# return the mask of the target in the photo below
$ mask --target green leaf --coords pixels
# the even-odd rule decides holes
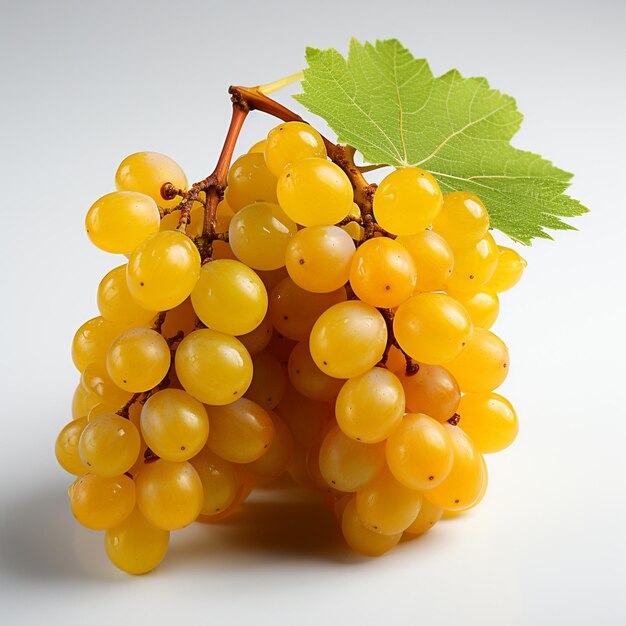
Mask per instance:
[[[306,54],[308,68],[304,70],[303,93],[294,97],[312,112],[322,117],[337,134],[339,142],[348,144],[357,149],[368,163],[399,167],[418,166],[428,170],[436,177],[444,193],[452,191],[470,191],[479,196],[489,211],[492,225],[517,241],[527,244],[534,238],[551,238],[545,229],[574,229],[559,218],[581,215],[589,210],[564,193],[572,176],[538,155],[514,148],[510,143],[523,118],[513,98],[489,87],[485,78],[464,78],[454,69],[439,77],[434,76],[426,60],[416,59],[396,39],[362,44],[352,39],[347,60],[334,49],[323,50],[308,48]]]

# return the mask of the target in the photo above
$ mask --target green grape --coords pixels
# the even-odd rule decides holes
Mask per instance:
[[[203,500],[203,489],[201,480],[193,465],[188,462],[174,462],[161,459],[145,464],[136,477],[136,494],[138,507],[147,520],[155,526],[164,530],[173,530],[185,527],[195,520],[201,511]]]
[[[494,292],[488,290],[488,285],[486,285],[477,292],[468,292],[456,291],[448,287],[446,290],[449,295],[454,298],[466,309],[470,316],[474,326],[479,328],[488,329],[494,324],[498,317],[500,305],[498,295]]]
[[[287,369],[290,382],[297,391],[308,398],[321,401],[330,401],[335,399],[343,384],[343,380],[331,377],[321,371],[317,366],[311,356],[307,339],[303,340],[294,347],[290,355]]]
[[[150,311],[143,308],[133,299],[127,286],[126,273],[126,263],[113,269],[103,278],[98,287],[97,298],[98,308],[103,318],[115,323],[136,326],[147,325],[155,316],[157,311]]]
[[[272,290],[269,300],[269,315],[275,329],[281,334],[297,341],[305,340],[309,335],[316,321],[322,313],[337,303],[344,302],[347,297],[344,287],[328,293],[314,293],[307,291],[296,285],[291,278],[285,278]]]
[[[460,303],[449,296],[441,293],[421,293],[411,297],[397,309],[393,323],[395,337],[402,349],[414,359],[418,361],[433,364],[445,364],[457,356],[471,338],[473,328],[470,316]]]
[[[175,367],[178,378],[185,390],[203,403],[211,405],[224,405],[235,401],[246,392],[252,379],[253,369],[251,358],[241,342],[231,336],[208,329],[199,329],[186,336],[177,348],[175,358]]]
[[[445,424],[442,426],[447,430],[452,445],[454,462],[447,477],[441,484],[424,492],[424,496],[432,503],[444,509],[455,511],[467,509],[478,501],[484,492],[487,477],[485,464],[480,453],[466,434],[457,426]]]
[[[303,226],[332,225],[342,220],[351,210],[353,202],[353,190],[351,182],[339,166],[325,159],[317,157],[311,157],[294,162],[284,168],[278,180],[277,186],[278,202],[287,215],[297,223]]]
[[[374,195],[373,206],[374,215],[379,225],[386,230],[399,236],[416,234],[431,225],[441,209],[442,201],[442,194],[435,178],[427,171],[412,167],[406,167],[394,171],[385,177],[378,187]]]
[[[459,291],[477,291],[488,282],[494,273],[498,262],[498,248],[492,236],[488,232],[479,242],[468,247],[454,249],[455,261],[454,269],[447,282],[449,288]]]
[[[322,293],[331,292],[341,288],[348,282],[351,262],[355,252],[355,245],[350,235],[337,226],[313,226],[299,230],[289,242],[286,251],[286,267],[293,282],[303,289],[311,292]]]
[[[442,291],[454,269],[454,254],[452,248],[444,238],[430,230],[424,230],[412,235],[397,237],[396,242],[400,244],[409,252],[417,269],[417,275],[416,290],[421,292],[430,291]]]
[[[297,230],[297,226],[283,211],[278,205],[267,202],[258,202],[247,206],[238,212],[230,222],[229,231],[229,240],[230,246],[237,259],[256,270],[275,270],[285,265],[285,253],[289,242]]]
[[[264,149],[265,161],[269,170],[278,178],[285,167],[290,164],[309,157],[317,157],[325,159],[327,154],[323,139],[319,133],[309,125],[303,122],[287,122],[276,127],[269,132]]]
[[[426,532],[440,520],[443,514],[443,509],[433,504],[424,498],[418,515],[417,517],[411,525],[405,529],[405,532],[414,535],[420,535]]]
[[[453,248],[472,246],[477,243],[487,234],[489,227],[489,215],[481,201],[476,195],[468,192],[453,192],[444,195],[442,207],[432,225],[434,231],[446,239]]]
[[[366,528],[385,535],[393,535],[405,531],[415,520],[420,510],[422,502],[422,492],[408,488],[396,480],[389,470],[385,470],[374,481],[356,493],[356,508],[359,519]]]
[[[141,410],[140,425],[142,435],[146,443],[156,455],[166,460],[180,462],[188,460],[200,452],[206,443],[209,432],[209,423],[207,413],[202,403],[191,396],[184,391],[176,389],[164,389],[149,397]]]
[[[255,202],[276,203],[277,199],[276,190],[277,180],[267,167],[263,153],[252,152],[241,156],[232,164],[228,174],[227,185],[227,201],[232,210],[237,212]]]
[[[459,426],[469,437],[479,451],[483,454],[497,452],[504,449],[513,443],[518,433],[518,420],[515,410],[509,401],[501,395],[491,392],[469,393],[464,395],[458,409],[460,417]]]
[[[160,311],[172,309],[184,301],[191,293],[199,277],[201,260],[198,250],[190,238],[178,231],[163,231],[149,238],[136,248],[130,257],[127,268],[127,282],[130,293],[139,305],[147,309]]]
[[[366,240],[357,250],[353,257],[350,272],[350,284],[356,295],[363,301],[376,307],[387,308],[395,308],[411,296],[416,286],[417,278],[416,267],[410,254],[400,243],[386,237],[379,237]]]
[[[161,194],[162,186],[166,183],[170,183],[177,189],[186,190],[188,185],[186,175],[177,163],[166,155],[154,152],[139,152],[130,155],[123,160],[117,170],[115,177],[116,189],[140,192],[149,196],[160,206],[168,208],[175,207],[182,199],[178,196],[171,200],[164,200]]]
[[[441,422],[445,422],[455,414],[460,401],[461,395],[458,383],[448,370],[441,366],[421,363],[416,373],[407,374],[404,367],[396,373],[404,389],[407,411],[413,413],[423,413]]]
[[[280,402],[285,392],[286,384],[286,378],[280,361],[270,353],[266,352],[261,352],[252,357],[253,369],[253,374],[252,381],[245,395],[245,397],[255,402],[261,406],[266,410],[274,409]]]
[[[117,386],[108,374],[105,363],[97,362],[91,362],[85,369],[81,377],[81,383],[84,388],[99,399],[96,403],[100,402],[113,407],[120,407],[130,400],[132,393],[124,390]]]
[[[69,489],[69,494],[72,512],[79,523],[84,526],[94,530],[105,530],[117,526],[130,516],[136,504],[135,485],[133,479],[125,475],[105,477],[87,473],[78,478]]]
[[[249,463],[261,457],[268,449],[271,444],[274,433],[274,427],[270,416],[267,411],[258,404],[246,398],[242,398],[226,406],[208,406],[207,410],[211,427],[208,442],[209,449],[222,458],[235,463]]]
[[[88,390],[80,383],[76,388],[72,398],[71,413],[74,420],[82,418],[87,416],[93,407],[101,402],[100,398]]]
[[[79,476],[87,472],[89,468],[85,465],[79,455],[78,446],[81,434],[86,426],[88,421],[86,417],[82,417],[74,420],[65,425],[57,437],[55,444],[55,455],[58,462],[64,470],[72,474]]]
[[[207,516],[213,516],[223,512],[233,504],[241,487],[240,480],[235,466],[229,462],[222,459],[205,447],[194,457],[190,461],[200,477],[203,488],[203,502],[200,514]]]
[[[258,459],[245,465],[246,469],[256,477],[265,480],[272,480],[284,473],[291,462],[294,452],[294,444],[293,437],[287,424],[274,412],[269,412],[274,428],[274,434],[269,447],[265,453]]]
[[[361,375],[347,381],[342,387],[337,397],[335,408],[337,422],[344,434],[353,439],[367,443],[375,443],[385,440],[399,424],[404,413],[405,405],[405,394],[401,383],[393,373],[386,369],[375,367]]]
[[[109,253],[129,254],[144,241],[158,232],[160,221],[159,209],[153,199],[144,194],[130,191],[116,191],[102,197],[91,206],[86,216],[85,223],[86,231],[92,243],[99,248]]]
[[[106,354],[113,339],[121,333],[123,329],[119,324],[115,324],[101,317],[96,317],[84,323],[75,333],[72,344],[72,359],[77,369],[82,373],[89,364],[93,362],[102,362],[106,359]]]
[[[385,450],[387,464],[394,477],[406,487],[416,490],[429,490],[443,483],[451,472],[454,458],[454,449],[449,435],[445,426],[425,414],[406,414],[400,424],[387,440]]]
[[[128,471],[136,462],[140,449],[141,442],[138,430],[129,420],[114,414],[105,414],[89,422],[83,430],[78,443],[78,449],[80,457],[91,473],[106,477],[118,476]]]
[[[292,386],[288,384],[283,397],[276,409],[276,411],[288,425],[297,443],[308,447],[315,440],[319,439],[324,428],[331,418],[331,414],[327,403],[313,400],[302,395]]]
[[[381,360],[387,341],[387,330],[384,318],[378,310],[368,304],[353,300],[333,305],[322,314],[315,323],[311,332],[309,345],[312,357],[316,364],[324,373],[337,378],[351,378],[363,374]]]
[[[238,338],[247,350],[251,356],[253,356],[263,351],[269,345],[273,332],[273,327],[268,312],[258,326],[250,332],[239,336]]]
[[[326,435],[320,448],[319,457],[319,468],[322,475],[327,484],[340,491],[348,492],[357,491],[372,482],[382,471],[385,465],[385,448],[383,443],[368,444],[357,441],[346,436],[337,426],[333,426]]]
[[[170,367],[171,361],[170,349],[164,338],[154,330],[146,328],[135,328],[124,332],[114,340],[109,349],[106,360],[106,369],[113,382],[120,388],[134,393],[147,391],[157,386],[166,375]]]
[[[135,575],[144,574],[154,569],[163,559],[167,551],[169,543],[169,532],[156,527],[147,521],[137,507],[132,514],[119,525],[106,531],[105,538],[105,546],[108,557],[116,567],[127,573]]]
[[[446,364],[447,368],[455,378],[463,392],[484,392],[491,391],[500,386],[505,380],[509,370],[509,355],[507,347],[501,339],[488,330],[477,328],[464,349],[455,359]]]
[[[393,535],[386,535],[369,530],[360,520],[357,512],[356,503],[356,497],[352,497],[346,505],[342,517],[342,532],[345,539],[349,546],[354,550],[367,556],[379,556],[387,552],[396,546],[402,537],[402,533],[398,533]]]
[[[201,268],[199,279],[191,295],[193,307],[201,321],[208,327],[219,332],[234,335],[242,335],[253,331],[261,322],[267,312],[268,298],[266,290],[259,276],[251,269],[241,262],[228,259],[222,259],[209,262]]]
[[[497,256],[498,261],[493,276],[486,282],[486,288],[498,293],[508,290],[517,284],[521,278],[527,263],[525,259],[514,250],[503,246],[497,246],[498,253]]]

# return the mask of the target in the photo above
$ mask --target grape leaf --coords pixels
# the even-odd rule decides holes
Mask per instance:
[[[464,78],[454,69],[438,77],[434,76],[426,60],[416,59],[395,39],[362,44],[352,39],[347,60],[336,50],[307,49],[302,93],[294,97],[313,113],[322,117],[337,134],[339,142],[348,144],[357,149],[368,163],[400,167],[418,166],[428,170],[436,177],[444,193],[454,191],[471,191],[480,197],[490,213],[491,225],[518,242],[529,244],[533,238],[552,238],[545,229],[567,230],[574,228],[559,218],[579,216],[588,211],[580,202],[564,194],[572,176],[538,155],[515,148],[510,143],[523,118],[513,98],[489,87],[485,78]]]

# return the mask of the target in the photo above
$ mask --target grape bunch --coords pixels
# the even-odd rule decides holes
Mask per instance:
[[[346,542],[359,553],[375,556],[394,548],[404,534],[422,535],[444,515],[469,510],[482,499],[488,482],[484,455],[504,449],[515,439],[519,425],[512,403],[494,391],[506,379],[510,361],[506,344],[490,330],[499,313],[499,295],[518,282],[526,263],[514,250],[497,245],[489,231],[489,214],[477,196],[462,192],[443,194],[432,174],[415,166],[395,170],[369,189],[369,202],[355,203],[355,189],[345,169],[328,158],[325,140],[308,124],[294,121],[282,123],[233,163],[213,207],[208,187],[190,186],[181,168],[164,154],[134,153],[121,163],[115,177],[117,190],[97,200],[86,214],[86,231],[97,248],[128,257],[101,280],[96,294],[99,315],[81,325],[72,341],[72,358],[81,375],[72,403],[72,417],[56,439],[56,455],[61,467],[78,477],[68,490],[72,513],[84,527],[105,531],[105,549],[114,565],[134,575],[156,568],[167,550],[171,532],[195,522],[214,523],[232,514],[254,489],[286,475],[303,488],[317,490],[338,518]]]

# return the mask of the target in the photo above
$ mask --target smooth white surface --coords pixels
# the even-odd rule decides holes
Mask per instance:
[[[2,410],[0,460],[0,623],[5,624],[267,624],[369,624],[610,626],[626,623],[626,486],[624,386],[626,229],[624,135],[625,8],[618,0],[554,2],[344,1],[236,3],[179,1],[27,2],[4,3],[0,26],[3,229],[0,248],[2,305],[0,309]],[[441,524],[428,535],[376,561],[354,557],[343,548],[333,520],[320,505],[287,491],[284,504],[253,503],[228,525],[217,528],[195,527],[178,535],[163,567],[149,576],[129,579],[107,563],[100,534],[79,528],[72,518],[64,492],[71,479],[57,467],[53,453],[54,436],[69,417],[70,397],[77,378],[68,353],[74,329],[94,313],[97,281],[120,260],[93,249],[83,232],[83,216],[93,200],[112,189],[114,168],[125,155],[138,150],[159,150],[180,161],[193,181],[207,175],[216,159],[229,117],[226,85],[264,83],[302,68],[304,45],[346,47],[350,35],[368,39],[396,36],[440,72],[456,66],[467,75],[486,75],[493,85],[516,96],[526,120],[515,144],[541,153],[577,175],[571,192],[594,210],[576,221],[579,233],[556,233],[556,243],[541,242],[523,252],[530,263],[522,285],[502,298],[502,316],[495,329],[511,346],[512,371],[502,390],[518,406],[521,435],[513,448],[489,460],[491,487],[481,507],[464,517]],[[273,124],[259,115],[251,118],[242,138],[244,147],[261,137]]]

